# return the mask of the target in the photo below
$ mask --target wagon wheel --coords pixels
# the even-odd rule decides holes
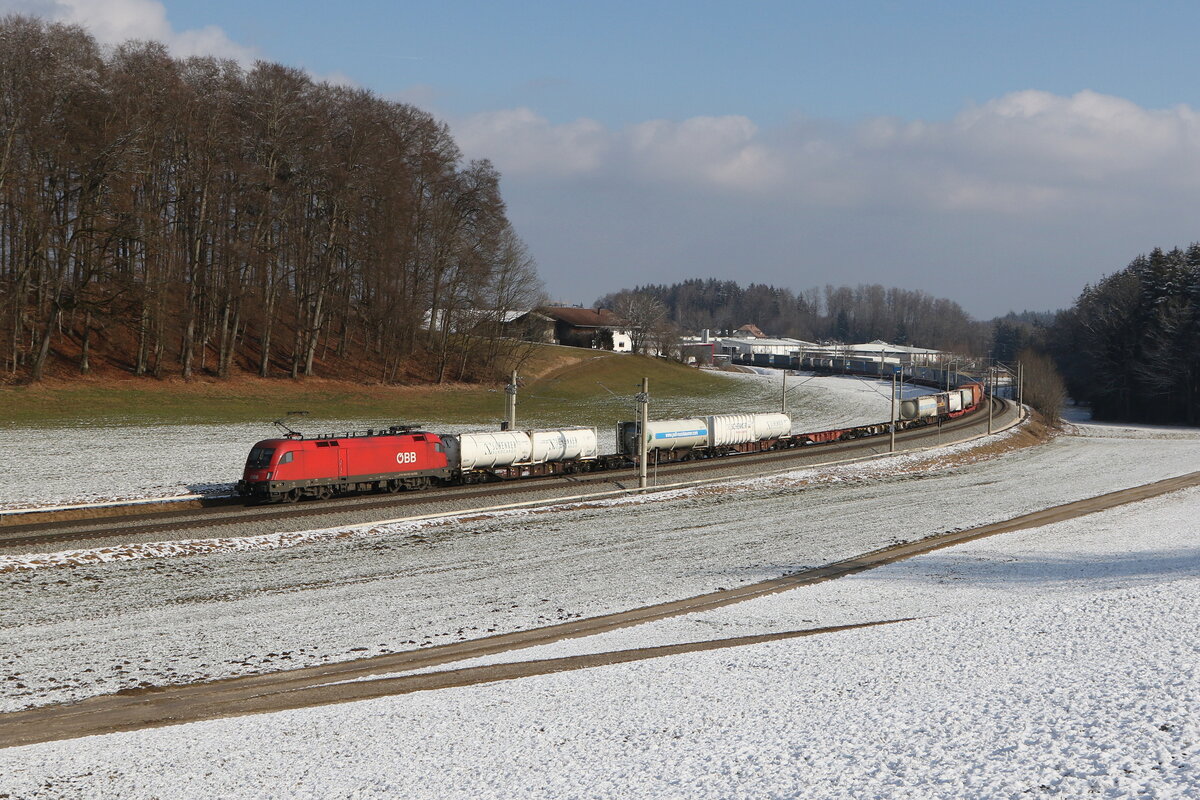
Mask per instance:
[[[294,488],[284,493],[282,500],[287,503],[295,503],[300,499],[301,491],[299,488]]]
[[[317,500],[329,500],[333,495],[333,487],[329,485],[322,485],[317,490]]]
[[[386,482],[386,491],[390,493],[397,493],[403,488],[403,484],[401,480],[397,479],[393,479]]]

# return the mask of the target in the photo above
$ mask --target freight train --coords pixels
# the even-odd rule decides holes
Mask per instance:
[[[359,491],[386,491],[417,490],[444,484],[468,484],[489,480],[590,471],[599,458],[596,429],[589,428],[533,431],[507,431],[455,434],[438,434],[398,424],[386,429],[304,437],[291,431],[285,437],[260,441],[253,446],[241,481],[235,487],[239,495],[273,501],[294,501],[304,497],[326,499],[336,493]]]
[[[970,383],[950,391],[900,400],[899,415],[900,420],[913,421],[929,421],[941,418],[956,418],[975,408],[983,399],[983,388],[980,384]]]
[[[259,441],[252,448],[235,492],[248,499],[272,502],[293,502],[304,497],[323,499],[350,492],[418,490],[437,485],[459,485],[536,476],[558,475],[634,466],[640,450],[640,422],[618,422],[616,431],[617,453],[600,455],[596,429],[584,427],[543,430],[442,434],[421,430],[417,426],[397,425],[384,429],[306,437],[289,429],[283,437]],[[658,463],[791,448],[884,434],[891,429],[888,422],[816,432],[791,433],[792,419],[783,413],[744,413],[649,421],[644,432],[648,456]],[[977,384],[967,384],[952,391],[900,401],[898,429],[909,428],[965,414],[982,403],[983,389]]]

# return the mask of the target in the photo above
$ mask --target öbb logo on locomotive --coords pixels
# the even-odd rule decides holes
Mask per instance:
[[[650,421],[644,430],[634,420],[616,423],[616,453],[600,454],[596,428],[572,427],[564,429],[441,434],[398,424],[387,429],[306,437],[291,430],[286,437],[255,443],[236,491],[246,498],[272,502],[293,501],[305,496],[322,499],[350,492],[414,490],[431,487],[634,467],[643,446],[656,463],[785,449],[887,434],[890,422],[816,432],[792,433],[792,419],[784,413],[742,413]],[[912,428],[968,413],[979,407],[984,397],[982,385],[970,382],[948,392],[906,399],[899,404],[899,428]]]

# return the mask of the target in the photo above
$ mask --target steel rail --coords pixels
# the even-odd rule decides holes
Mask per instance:
[[[636,493],[636,467],[586,473],[527,478],[467,487],[450,487],[391,495],[370,495],[276,506],[246,506],[241,502],[170,511],[144,511],[140,506],[126,516],[66,521],[57,519],[0,527],[0,550],[14,548],[170,534],[174,536],[183,531],[302,519],[345,512],[350,513],[383,510],[396,511],[443,501],[450,503],[542,492],[558,487],[573,495],[583,494],[588,487],[603,487]],[[886,437],[872,436],[846,441],[683,462],[670,462],[658,465],[657,476],[682,479],[737,467],[746,478],[767,465],[772,471],[793,466],[816,466],[871,455],[887,455]],[[963,429],[982,428],[982,412],[978,410],[939,426],[926,426],[900,432],[901,441],[909,444],[954,436]],[[1003,411],[1006,403],[998,398],[993,400]],[[457,509],[447,508],[445,514]]]

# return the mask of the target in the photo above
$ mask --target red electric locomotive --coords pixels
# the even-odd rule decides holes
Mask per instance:
[[[421,489],[450,477],[445,447],[439,435],[394,425],[390,429],[306,438],[294,432],[285,437],[260,441],[251,450],[242,479],[235,487],[239,495],[275,502],[293,502],[304,496],[326,499],[336,493],[355,491]]]

